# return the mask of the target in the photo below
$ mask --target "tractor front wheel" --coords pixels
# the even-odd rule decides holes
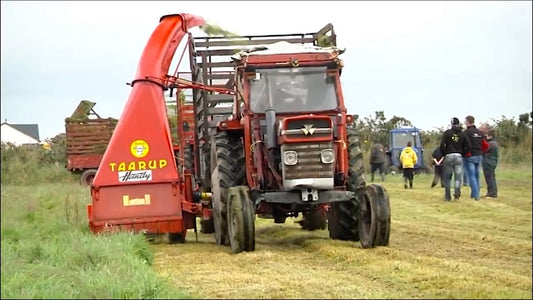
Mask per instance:
[[[355,129],[351,128],[347,128],[348,152],[349,165],[347,185],[348,190],[356,194],[355,198],[344,202],[336,202],[332,203],[328,211],[328,227],[330,238],[334,239],[354,241],[359,241],[358,221],[359,211],[359,206],[366,183],[364,176],[364,170],[362,152],[358,135]]]
[[[390,206],[388,194],[383,186],[376,184],[371,184],[366,187],[361,204],[359,222],[359,234],[363,248],[372,248],[378,246],[387,246],[389,242],[390,226]]]
[[[228,193],[228,201],[227,205],[228,213],[228,232],[230,245],[233,252],[238,253],[244,251],[255,251],[255,206],[250,197],[250,194],[248,188],[244,186],[230,187]]]

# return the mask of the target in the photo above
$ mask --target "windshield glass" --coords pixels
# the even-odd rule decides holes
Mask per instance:
[[[318,111],[335,109],[337,106],[337,101],[335,89],[334,77],[327,78],[326,67],[304,67],[300,68],[256,69],[256,76],[250,80],[250,107],[253,112],[258,113],[263,113],[267,107],[271,106],[278,112]]]
[[[414,132],[398,132],[394,133],[393,143],[392,147],[397,148],[402,148],[406,147],[408,141],[412,142],[413,147],[417,145]]]

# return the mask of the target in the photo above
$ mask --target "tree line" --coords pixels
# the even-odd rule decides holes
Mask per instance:
[[[37,177],[42,173],[41,166],[49,169],[43,176],[54,175],[46,177],[52,180],[56,180],[69,174],[65,169],[67,161],[66,150],[66,138],[65,133],[61,133],[45,141],[50,145],[50,150],[44,149],[39,145],[29,146],[16,146],[4,143],[1,144],[1,161],[2,183],[14,183],[24,180],[24,176],[31,174]],[[532,136],[533,112],[518,115],[518,120],[503,116],[489,124],[496,130],[496,136],[502,150],[500,160],[503,165],[515,165],[520,164],[531,159],[532,151]],[[406,118],[395,116],[387,118],[384,111],[376,111],[374,115],[362,118],[356,115],[354,117],[354,122],[348,126],[355,128],[359,134],[362,149],[367,162],[371,146],[375,143],[389,144],[389,131],[400,126],[413,126],[412,122]],[[441,135],[447,129],[443,127],[432,130],[421,130],[421,138],[424,149],[425,161],[430,161],[431,152],[440,142]],[[176,125],[175,116],[169,119],[171,129],[175,131]]]
[[[501,118],[488,123],[496,132],[496,137],[500,146],[503,150],[501,159],[504,164],[519,164],[526,159],[531,159],[532,149],[532,138],[533,112],[525,113],[519,115],[517,120],[502,115]],[[394,116],[390,118],[387,118],[384,111],[376,111],[374,116],[369,116],[362,118],[358,115],[354,115],[354,122],[348,126],[355,128],[359,134],[363,153],[369,153],[371,147],[374,143],[389,144],[389,133],[392,129],[404,126],[413,127],[413,123],[409,120],[403,117]],[[429,158],[433,149],[439,145],[442,134],[447,128],[442,127],[431,130],[420,129],[422,143],[425,150],[425,155]]]

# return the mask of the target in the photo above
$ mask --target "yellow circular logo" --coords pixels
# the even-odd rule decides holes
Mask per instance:
[[[133,156],[139,158],[145,157],[148,154],[149,150],[149,146],[147,142],[143,140],[136,140],[131,144],[130,149],[130,150]]]

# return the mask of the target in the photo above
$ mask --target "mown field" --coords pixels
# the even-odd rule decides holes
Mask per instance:
[[[416,175],[414,190],[405,190],[400,176],[387,176],[385,184],[390,196],[392,217],[390,246],[363,250],[358,243],[329,240],[327,230],[305,232],[290,218],[286,224],[276,224],[266,219],[256,219],[256,252],[232,254],[229,247],[215,245],[213,236],[199,233],[197,243],[193,230],[189,231],[185,244],[169,245],[163,241],[149,242],[141,235],[123,234],[95,236],[87,230],[85,205],[90,202],[89,190],[74,183],[65,183],[31,186],[1,185],[1,298],[342,298],[532,298],[532,175],[530,162],[521,168],[509,167],[497,170],[500,198],[477,201],[468,199],[469,187],[464,187],[460,201],[444,202],[442,188],[430,188],[431,175]],[[482,196],[486,192],[482,182]]]

